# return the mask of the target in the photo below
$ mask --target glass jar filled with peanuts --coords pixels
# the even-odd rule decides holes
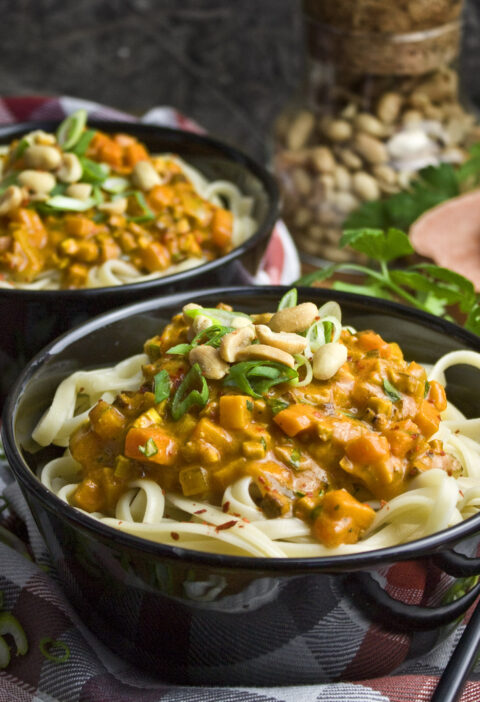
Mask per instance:
[[[338,247],[343,224],[362,203],[381,199],[406,189],[420,169],[443,162],[460,163],[466,158],[468,146],[480,139],[480,131],[475,118],[459,101],[457,62],[460,43],[462,0],[307,0],[303,1],[308,60],[306,81],[301,98],[284,110],[275,124],[274,168],[283,194],[283,216],[305,258],[317,263],[321,260],[339,261],[353,258],[354,254]]]

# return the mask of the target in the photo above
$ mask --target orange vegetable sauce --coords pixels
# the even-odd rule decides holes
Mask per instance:
[[[175,422],[172,418],[168,399],[155,403],[153,378],[161,371],[167,372],[171,382],[170,399],[190,368],[187,359],[165,353],[172,345],[187,342],[187,328],[182,315],[177,315],[161,334],[144,345],[152,361],[144,367],[145,383],[138,392],[121,393],[111,405],[101,400],[90,412],[90,421],[73,435],[69,444],[73,457],[82,465],[83,479],[74,493],[73,504],[84,509],[113,515],[117,501],[132,480],[142,477],[154,480],[165,489],[182,493],[186,496],[220,505],[224,489],[242,476],[252,476],[252,497],[268,517],[295,515],[310,524],[313,537],[329,547],[356,542],[371,524],[375,513],[368,501],[385,501],[406,490],[413,476],[437,466],[450,474],[461,469],[455,459],[444,453],[441,441],[430,439],[439,426],[441,411],[447,406],[443,387],[435,382],[428,383],[424,369],[415,362],[406,362],[398,344],[385,342],[379,335],[369,331],[352,334],[343,330],[340,340],[348,349],[348,360],[329,381],[314,380],[304,388],[284,383],[274,386],[259,400],[225,385],[220,381],[208,381],[209,399],[204,408],[193,407]]]
[[[96,131],[85,154],[87,160],[110,167],[108,177],[130,178],[136,163],[143,161],[153,164],[162,182],[143,192],[132,182],[118,198],[127,199],[123,212],[107,209],[115,201],[116,195],[102,190],[102,182],[93,183],[83,174],[78,182],[90,184],[90,198],[100,196],[99,202],[83,212],[56,211],[48,205],[49,199],[18,183],[10,187],[20,188],[21,200],[14,209],[0,216],[0,277],[13,284],[29,284],[47,271],[60,271],[60,288],[85,288],[90,269],[112,259],[120,259],[130,263],[143,275],[165,271],[171,266],[192,258],[212,260],[232,249],[233,218],[231,212],[213,204],[199,196],[177,162],[170,158],[152,157],[145,146],[133,137],[125,134],[109,135]],[[16,141],[11,147],[2,178],[19,176],[28,168],[23,157],[15,160],[12,156],[19,145]],[[62,196],[69,196],[68,183],[62,183],[56,170],[50,173],[57,178],[56,187]],[[58,146],[48,146],[53,149],[63,153]]]

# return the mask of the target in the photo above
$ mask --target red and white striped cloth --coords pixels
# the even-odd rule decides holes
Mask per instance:
[[[28,651],[23,655],[12,655],[9,665],[0,671],[0,702],[160,702],[317,702],[428,702],[439,678],[464,628],[464,623],[447,639],[422,659],[401,664],[408,649],[401,635],[384,639],[374,627],[360,632],[358,642],[350,642],[351,656],[348,667],[354,674],[356,665],[367,666],[361,651],[372,650],[371,642],[390,649],[390,658],[401,665],[395,675],[342,683],[269,688],[228,688],[169,685],[134,668],[109,651],[85,627],[66,599],[55,578],[45,546],[17,484],[13,482],[5,461],[0,459],[0,611],[11,612],[24,627],[28,641]],[[97,104],[71,98],[20,97],[0,99],[0,123],[33,119],[58,119],[80,107],[85,107],[93,117],[135,121],[133,117]],[[299,276],[298,256],[287,231],[280,222],[276,229],[259,275],[259,283],[289,283]],[[142,121],[199,130],[198,126],[171,108],[158,106],[143,116]],[[478,666],[461,698],[461,702],[480,702],[480,670]],[[423,589],[417,582],[419,576],[412,563],[410,602],[416,602]],[[56,661],[46,656],[42,643],[46,638],[61,654]],[[394,596],[396,585],[391,569],[388,591]]]

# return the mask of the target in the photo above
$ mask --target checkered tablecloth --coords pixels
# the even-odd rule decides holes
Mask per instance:
[[[242,688],[196,687],[167,684],[136,669],[113,654],[85,627],[64,596],[54,573],[44,544],[18,486],[14,483],[4,460],[0,458],[0,622],[3,612],[15,617],[25,631],[28,649],[19,656],[11,636],[0,637],[0,663],[8,647],[10,658],[8,665],[0,670],[0,702],[169,702],[427,702],[464,628],[464,623],[445,641],[420,660],[406,662],[391,676],[354,682],[270,688]],[[69,98],[24,97],[0,99],[0,123],[33,119],[58,119],[83,106],[96,118],[134,120],[131,116],[90,102]],[[289,283],[298,276],[298,259],[287,230],[279,223],[258,276],[258,282]],[[171,108],[157,107],[145,114],[142,121],[197,130],[198,126]],[[478,702],[480,698],[480,667],[476,668],[461,697],[462,702]],[[369,632],[365,631],[359,639],[358,648]]]

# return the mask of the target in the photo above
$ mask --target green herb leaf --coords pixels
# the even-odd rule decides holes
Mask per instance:
[[[267,404],[271,410],[273,415],[277,414],[281,411],[289,407],[290,406],[288,402],[279,398],[267,398]]]
[[[278,306],[277,311],[288,308],[294,307],[297,305],[298,295],[297,288],[293,288],[283,295],[279,302]]]
[[[386,290],[382,284],[377,282],[368,283],[368,281],[363,285],[359,285],[343,282],[345,281],[335,281],[332,285],[333,289],[345,292],[364,295],[382,299],[392,299],[392,297]]]
[[[342,247],[349,246],[355,250],[365,254],[370,258],[380,262],[388,262],[395,258],[414,253],[414,250],[406,234],[398,229],[390,228],[386,231],[371,229],[345,230],[339,243]]]
[[[280,383],[298,379],[298,372],[280,363],[268,361],[247,361],[234,364],[230,367],[230,373],[223,379],[223,384],[228,387],[234,387],[238,388],[247,394],[255,398],[260,398],[273,386]]]
[[[314,282],[321,282],[331,277],[336,271],[340,269],[340,264],[334,264],[318,270],[317,270],[300,277],[296,282],[297,285],[306,286],[310,286]]]
[[[23,154],[30,145],[30,141],[27,138],[23,137],[19,142],[16,148],[14,153],[11,158],[12,162],[17,160],[22,157]]]
[[[392,402],[396,402],[402,399],[402,395],[386,377],[383,381],[383,388],[385,393],[389,398]]]
[[[202,407],[206,405],[209,397],[209,392],[207,383],[202,374],[199,364],[195,363],[190,369],[175,392],[171,407],[172,418],[176,421],[182,417],[192,406],[196,405]]]
[[[142,212],[140,216],[129,217],[129,221],[139,222],[137,223],[148,221],[155,219],[155,215],[153,211],[149,208],[147,203],[145,197],[142,192],[138,191],[134,191],[133,195],[139,206]]]
[[[158,403],[169,397],[171,388],[171,383],[169,374],[166,370],[162,370],[154,376],[154,386],[155,402]]]
[[[0,195],[6,191],[8,187],[17,183],[18,175],[20,171],[15,171],[10,173],[4,178],[0,182]]]
[[[71,149],[78,141],[85,127],[87,119],[87,113],[85,109],[80,109],[70,115],[60,123],[56,134],[58,144],[65,150]]]
[[[427,398],[430,388],[430,384],[428,380],[426,382],[425,380],[424,397],[425,398]]]
[[[158,453],[158,448],[153,438],[151,436],[146,442],[144,446],[138,446],[139,452],[146,456],[144,457],[150,458]]]
[[[201,344],[213,346],[215,348],[219,348],[223,336],[235,330],[233,327],[225,326],[218,324],[213,324],[197,334],[192,341],[192,346],[202,345]]]

